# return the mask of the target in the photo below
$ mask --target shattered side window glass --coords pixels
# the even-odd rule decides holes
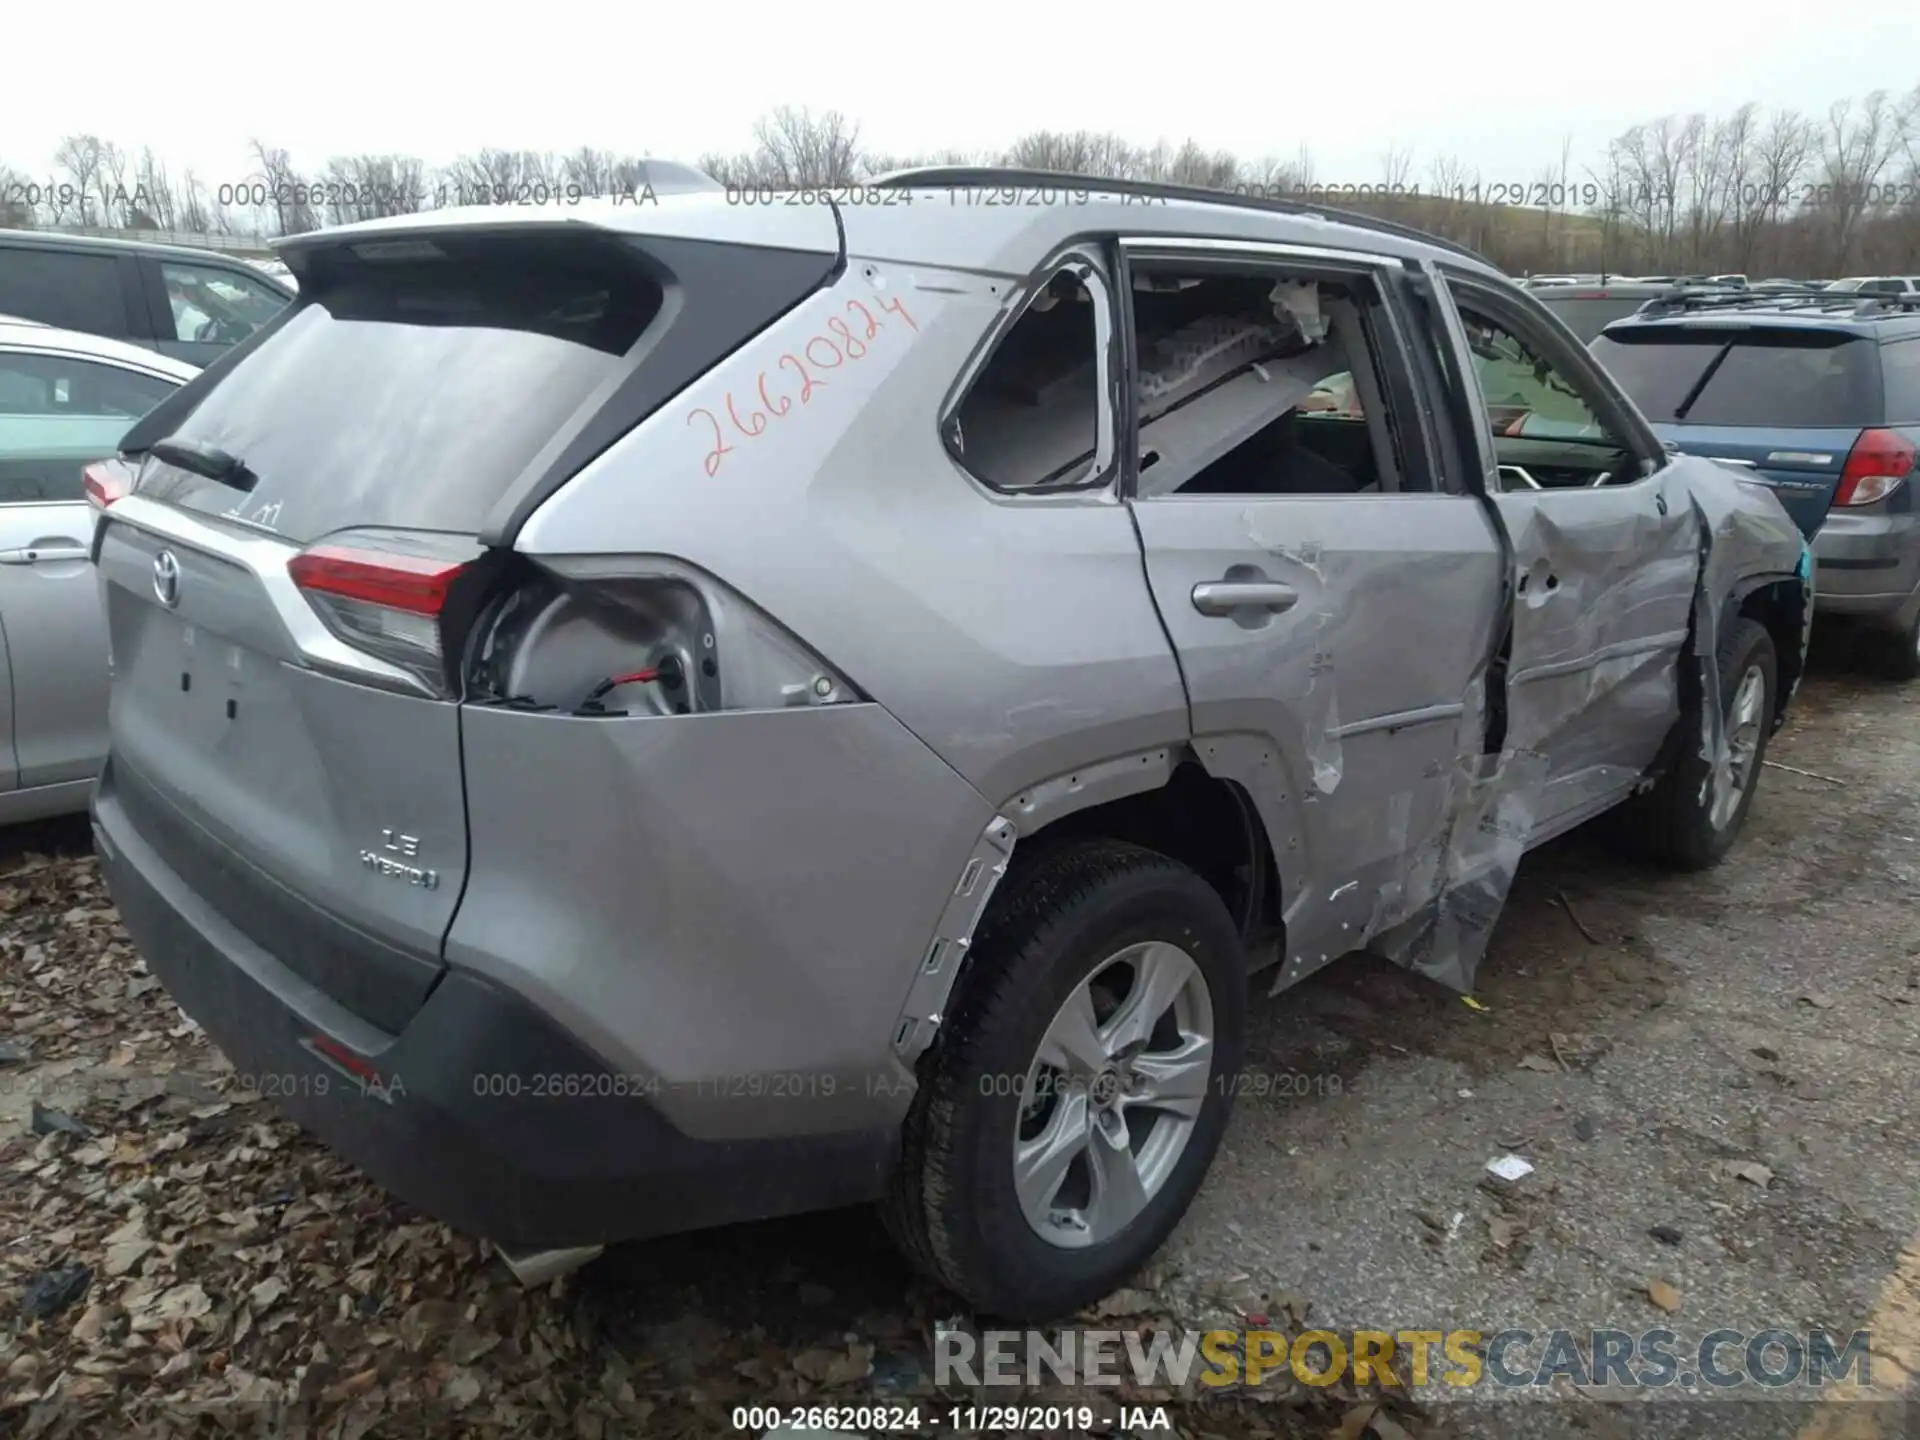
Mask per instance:
[[[1549,363],[1535,354],[1525,341],[1468,309],[1462,309],[1479,383],[1496,434],[1571,432],[1599,435],[1600,422],[1575,389]]]
[[[1474,370],[1482,394],[1503,490],[1561,489],[1632,483],[1643,473],[1634,452],[1601,419],[1576,384],[1521,335],[1465,302],[1459,306]]]
[[[1138,356],[1135,380],[1139,423],[1139,499],[1212,495],[1334,495],[1397,492],[1404,471],[1389,414],[1368,414],[1362,393],[1379,394],[1379,374],[1363,315],[1378,298],[1369,280],[1358,277],[1306,279],[1263,272],[1193,274],[1143,265],[1132,274],[1131,301]],[[1372,381],[1374,389],[1365,393],[1355,374]]]
[[[1000,340],[944,428],[948,452],[971,473],[995,489],[1025,492],[1070,488],[1097,479],[1101,469],[1100,298],[1075,268],[1063,268],[1027,302],[1024,312]]]

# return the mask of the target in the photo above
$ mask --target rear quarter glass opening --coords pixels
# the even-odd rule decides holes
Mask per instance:
[[[340,246],[314,256],[294,314],[211,390],[172,435],[234,455],[257,478],[248,492],[168,465],[149,464],[140,481],[140,494],[207,514],[242,520],[303,544],[350,526],[478,533],[492,507],[552,442],[616,385],[631,352],[662,312],[663,290],[637,251],[611,236],[533,238],[439,237],[398,247]]]
[[[1864,427],[1882,422],[1876,343],[1870,338],[1817,329],[1662,325],[1609,330],[1590,349],[1652,422],[1779,428]]]

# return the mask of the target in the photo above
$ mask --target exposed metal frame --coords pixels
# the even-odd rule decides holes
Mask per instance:
[[[921,961],[896,1024],[892,1043],[896,1059],[910,1067],[932,1043],[943,1021],[945,1006],[965,961],[975,931],[997,887],[1007,870],[1018,835],[1016,823],[998,814],[987,825],[969,857],[936,926],[927,951]]]

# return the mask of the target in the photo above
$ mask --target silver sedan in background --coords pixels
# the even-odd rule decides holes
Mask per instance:
[[[0,825],[82,810],[107,750],[108,641],[97,581],[87,556],[94,515],[84,500],[83,473],[89,463],[113,456],[129,424],[197,373],[197,367],[144,348],[22,320],[0,317]]]

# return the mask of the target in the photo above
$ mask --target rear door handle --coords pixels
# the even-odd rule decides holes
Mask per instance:
[[[61,545],[23,547],[0,551],[0,564],[25,565],[63,561],[86,561],[91,557],[87,547],[76,542]]]
[[[1215,581],[1196,584],[1191,593],[1192,602],[1196,610],[1205,615],[1216,617],[1228,617],[1241,609],[1255,608],[1277,613],[1291,609],[1298,601],[1298,594],[1291,586],[1275,581]]]

